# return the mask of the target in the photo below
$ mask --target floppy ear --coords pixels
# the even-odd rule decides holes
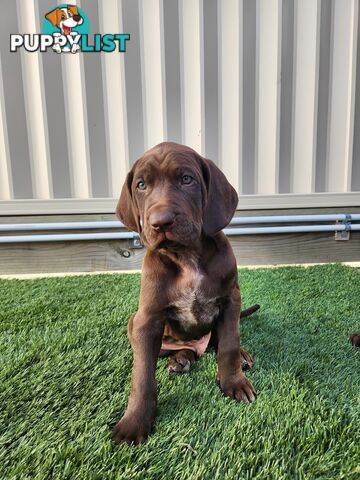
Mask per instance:
[[[45,18],[51,22],[53,26],[57,25],[58,8],[54,9],[56,10],[53,10],[45,15]]]
[[[116,214],[119,219],[129,230],[135,231],[139,233],[141,232],[139,213],[136,205],[133,199],[131,189],[133,177],[133,171],[130,171],[127,175],[126,179],[122,188],[119,200],[117,204],[116,210]]]
[[[228,225],[232,218],[236,209],[238,202],[238,194],[228,181],[220,169],[210,160],[203,158],[203,173],[207,191],[207,197],[204,208],[203,215],[203,230],[206,235],[213,235],[221,230]]]
[[[67,9],[74,15],[78,15],[78,7],[74,5],[67,5]]]

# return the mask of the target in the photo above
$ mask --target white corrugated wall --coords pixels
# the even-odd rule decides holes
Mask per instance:
[[[88,14],[92,33],[131,33],[126,52],[73,54],[9,52],[9,33],[40,33],[44,15],[56,6],[51,0],[7,0],[0,22],[0,214],[95,212],[111,212],[127,171],[144,150],[166,139],[187,144],[218,163],[240,194],[239,208],[259,208],[360,205],[360,34],[358,0],[84,0],[75,2]]]

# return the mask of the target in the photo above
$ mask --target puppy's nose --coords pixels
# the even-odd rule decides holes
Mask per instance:
[[[73,17],[74,21],[79,22],[81,20],[81,16],[79,15],[73,15]]]
[[[166,231],[170,229],[174,222],[175,216],[175,214],[171,212],[167,211],[159,211],[161,210],[153,212],[150,216],[149,221],[149,222],[153,229],[157,231]]]

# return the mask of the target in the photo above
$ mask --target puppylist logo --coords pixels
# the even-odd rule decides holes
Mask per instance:
[[[62,4],[52,10],[46,13],[43,22],[43,34],[10,34],[10,52],[17,52],[21,47],[30,52],[36,51],[45,52],[50,48],[56,53],[99,52],[112,52],[116,50],[119,52],[126,52],[126,43],[130,38],[130,34],[98,34],[90,35],[90,23],[88,18],[84,11],[76,5]]]

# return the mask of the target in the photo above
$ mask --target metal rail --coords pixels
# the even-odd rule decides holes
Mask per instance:
[[[224,229],[224,233],[229,236],[238,235],[293,233],[324,232],[360,231],[360,224],[351,224],[350,220],[360,220],[360,214],[340,214],[336,215],[303,215],[285,216],[234,218],[229,225],[237,225],[245,223],[262,223],[301,222],[310,221],[314,222],[319,221],[339,221],[344,222],[331,225],[302,225],[259,227],[231,228]],[[13,235],[8,235],[0,236],[0,243],[25,243],[67,241],[92,240],[106,240],[135,239],[139,237],[135,232],[108,232],[45,234]],[[113,221],[109,222],[76,222],[33,224],[0,225],[0,231],[40,231],[65,229],[116,228],[124,227],[121,223]]]

